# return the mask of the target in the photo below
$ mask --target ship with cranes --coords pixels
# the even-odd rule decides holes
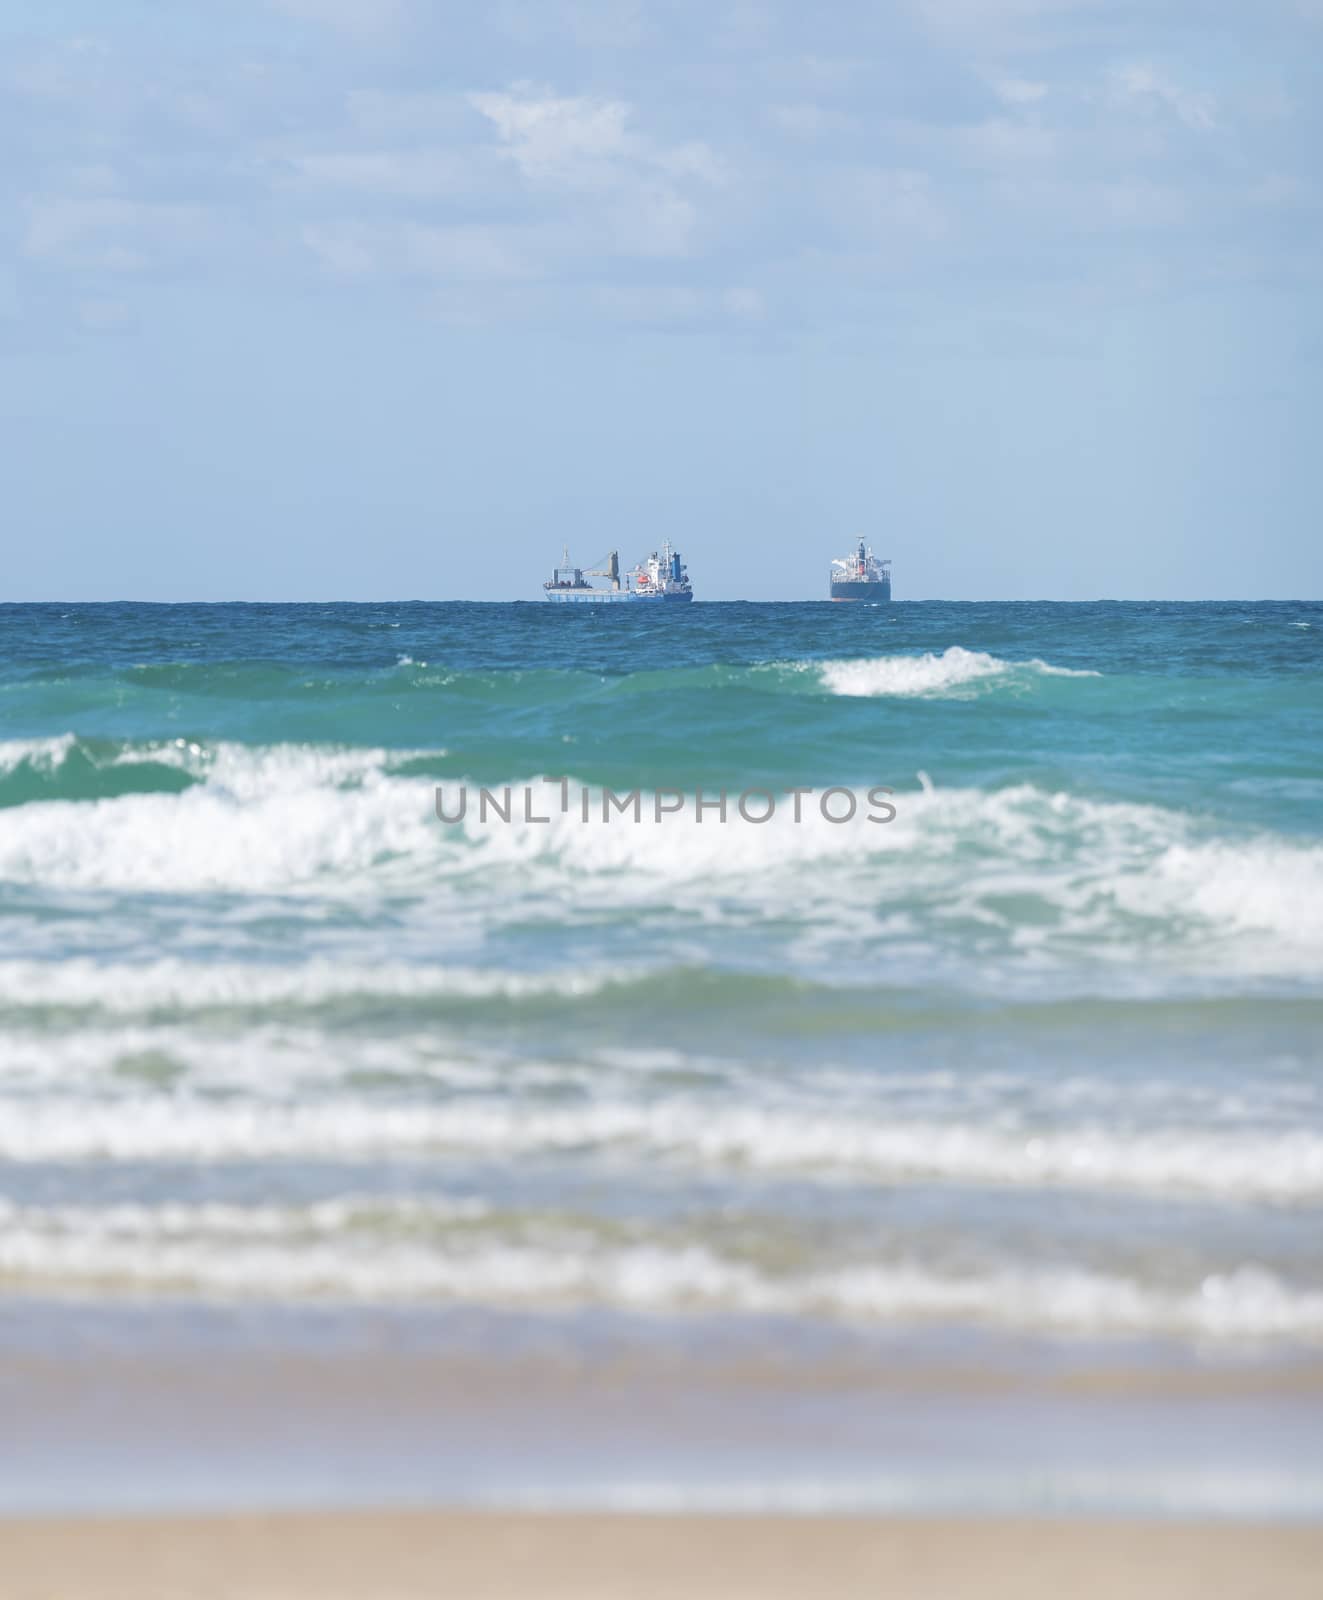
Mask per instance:
[[[832,561],[830,576],[830,599],[836,601],[890,602],[891,598],[890,560],[876,558],[871,550],[866,548],[864,540],[860,538],[856,553]]]
[[[594,568],[581,568],[571,564],[567,547],[563,550],[562,563],[553,569],[552,578],[543,584],[544,598],[557,603],[688,602],[693,600],[693,592],[686,568],[678,552],[666,541],[659,552],[655,552],[632,569],[622,572],[617,551],[613,550]],[[587,581],[593,578],[607,579],[606,586],[598,586]]]

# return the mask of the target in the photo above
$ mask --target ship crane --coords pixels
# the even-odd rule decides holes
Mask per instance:
[[[596,569],[584,569],[584,576],[602,576],[610,579],[612,590],[619,591],[621,587],[618,551],[611,550],[605,559],[605,567]]]
[[[673,549],[668,539],[642,563],[622,574],[618,550],[609,550],[596,567],[583,569],[571,566],[568,549],[563,550],[562,564],[542,586],[546,599],[560,602],[580,602],[643,601],[688,602],[693,600],[693,589],[679,552]],[[607,578],[609,586],[595,588],[589,580],[595,577]]]

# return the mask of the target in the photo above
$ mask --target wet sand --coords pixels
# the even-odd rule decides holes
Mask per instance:
[[[0,1517],[187,1516],[239,1509],[287,1513],[445,1506],[459,1511],[991,1518],[1163,1518],[1190,1524],[1323,1523],[1323,1371],[1313,1356],[1272,1363],[1204,1360],[1138,1347],[1099,1350],[925,1335],[866,1340],[841,1335],[790,1348],[780,1327],[706,1325],[704,1343],[660,1347],[655,1330],[514,1318],[249,1311],[156,1306],[115,1311],[15,1301],[0,1317]]]
[[[1132,1600],[1149,1594],[1164,1600],[1316,1600],[1323,1566],[1323,1528],[1109,1522],[924,1519],[344,1512],[165,1519],[51,1519],[0,1523],[0,1562],[5,1600],[408,1600],[452,1595],[467,1600],[662,1600],[775,1600],[791,1596],[897,1596],[909,1600],[1060,1600]]]

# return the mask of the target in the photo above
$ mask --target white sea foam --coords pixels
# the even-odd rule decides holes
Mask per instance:
[[[482,821],[474,804],[461,825],[442,825],[434,816],[434,783],[397,775],[386,751],[222,748],[176,755],[206,780],[185,792],[23,806],[0,812],[0,881],[58,891],[178,895],[212,892],[360,901],[386,895],[418,901],[432,930],[465,928],[467,942],[508,924],[599,917],[602,906],[679,911],[696,927],[745,926],[773,917],[802,923],[805,939],[859,943],[871,936],[888,955],[957,948],[960,936],[978,942],[979,970],[996,972],[994,940],[1028,972],[1035,960],[1088,959],[1137,983],[1173,973],[1317,977],[1323,969],[1323,847],[1264,834],[1212,840],[1185,813],[1139,803],[1093,800],[1023,784],[997,790],[905,788],[894,772],[896,819],[884,826],[866,821],[867,805],[846,825],[827,821],[811,798],[797,824],[786,801],[767,825],[747,824],[731,806],[726,825],[685,812],[662,822],[602,821],[598,794],[589,825],[549,805],[550,823]],[[556,793],[532,779],[543,804]]]
[[[0,814],[0,878],[58,888],[113,888],[139,892],[182,890],[248,892],[301,886],[363,873],[388,860],[424,856],[436,841],[437,826],[423,804],[424,786],[390,779],[364,755],[275,749],[260,760],[216,762],[206,783],[179,794],[145,794],[91,802],[58,802],[18,808]]]
[[[675,1097],[648,1102],[608,1101],[572,1105],[471,1098],[445,1103],[369,1103],[348,1096],[290,1102],[128,1094],[112,1097],[0,1099],[0,1157],[15,1162],[207,1162],[321,1158],[355,1163],[438,1151],[473,1156],[621,1156],[707,1170],[780,1172],[865,1184],[964,1183],[1042,1190],[1113,1191],[1216,1197],[1291,1205],[1323,1200],[1323,1136],[1314,1131],[1127,1130],[1084,1126],[1035,1132],[993,1129],[967,1123],[869,1118],[860,1106],[837,1116],[793,1106],[764,1109]]]
[[[852,697],[904,696],[967,697],[996,682],[1029,684],[1036,676],[1099,677],[1100,673],[1057,667],[1038,659],[1011,662],[983,652],[952,646],[943,652],[828,661],[816,664],[824,686],[836,695]]]
[[[1315,952],[1315,972],[1323,976],[1323,850],[1267,839],[1240,842],[1173,845],[1159,853],[1147,873],[1117,881],[1117,899],[1140,914],[1196,917],[1210,926],[1245,934],[1276,931],[1288,936],[1300,950]]]
[[[0,960],[0,1008],[93,1008],[118,1015],[284,1005],[314,1007],[335,1000],[518,999],[559,996],[579,1000],[638,979],[640,972],[624,967],[522,973],[435,963],[363,963],[314,958],[292,964],[187,961],[169,957],[140,962],[120,962],[76,957],[60,961]]]
[[[62,735],[33,739],[0,741],[0,775],[7,774],[26,763],[48,770],[58,767],[76,743],[73,733],[67,733]]]
[[[594,1306],[667,1313],[732,1312],[821,1316],[865,1323],[929,1320],[985,1323],[1023,1329],[1100,1334],[1178,1334],[1229,1339],[1323,1340],[1323,1293],[1249,1266],[1181,1283],[1146,1283],[1130,1275],[1033,1265],[944,1268],[904,1259],[845,1262],[824,1269],[780,1269],[724,1254],[703,1242],[612,1242],[609,1234],[543,1225],[529,1237],[500,1237],[483,1207],[448,1201],[368,1203],[360,1199],[295,1210],[207,1206],[26,1209],[0,1206],[0,1280],[27,1285],[186,1292],[283,1300],[321,1296],[377,1302],[435,1300],[541,1309]],[[443,1231],[428,1235],[409,1231],[428,1224]]]

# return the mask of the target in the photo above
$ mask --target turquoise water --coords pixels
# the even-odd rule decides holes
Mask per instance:
[[[628,1315],[663,1339],[721,1317],[755,1316],[787,1331],[971,1329],[1075,1341],[1158,1339],[1195,1350],[1317,1351],[1323,1330],[1323,606],[1302,604],[704,605],[665,612],[535,605],[0,607],[0,1274],[13,1291],[113,1303],[181,1297],[241,1305],[461,1308],[542,1319]],[[563,778],[596,791],[892,787],[895,821],[830,824],[809,799],[803,821],[579,820],[441,823],[434,792]]]

